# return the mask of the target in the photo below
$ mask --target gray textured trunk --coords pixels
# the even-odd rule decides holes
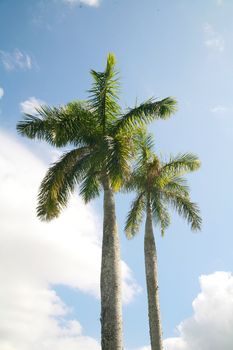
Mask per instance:
[[[150,330],[151,350],[163,350],[162,341],[162,333],[160,315],[159,297],[158,286],[157,263],[157,256],[155,243],[153,231],[151,206],[149,204],[147,207],[147,215],[145,229],[144,249],[145,259],[146,280],[147,284],[148,306],[149,326]]]
[[[120,253],[119,237],[118,236],[115,211],[114,195],[107,181],[104,182],[104,215],[103,230],[102,253],[101,278],[101,340],[102,350],[123,350],[122,329],[122,317],[121,294],[121,276]]]

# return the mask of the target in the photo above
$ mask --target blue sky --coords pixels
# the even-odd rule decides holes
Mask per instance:
[[[12,233],[11,244],[16,234],[28,232],[24,238],[26,243],[32,233],[32,227],[37,227],[37,238],[41,240],[39,233],[41,229],[29,204],[34,205],[31,195],[19,197],[13,189],[25,187],[30,192],[25,177],[35,192],[49,163],[60,155],[46,145],[21,138],[15,133],[16,122],[22,118],[21,112],[31,108],[38,103],[57,105],[76,99],[85,99],[91,82],[90,69],[103,70],[107,54],[113,51],[116,55],[122,83],[122,106],[128,107],[153,96],[160,98],[174,96],[179,101],[179,111],[168,121],[159,121],[152,124],[149,129],[154,133],[157,152],[167,155],[190,151],[201,157],[202,169],[189,177],[193,200],[199,203],[203,219],[203,228],[201,233],[192,233],[186,223],[174,215],[172,224],[163,239],[159,235],[159,231],[155,228],[159,259],[159,273],[160,293],[164,338],[176,338],[166,343],[166,349],[189,349],[190,334],[196,333],[192,322],[201,310],[207,310],[216,295],[219,285],[216,281],[222,281],[222,296],[228,290],[230,301],[233,293],[228,287],[233,285],[232,268],[233,264],[231,224],[233,190],[232,186],[233,110],[232,92],[233,88],[233,4],[231,0],[177,0],[171,1],[165,0],[109,0],[95,1],[49,0],[22,1],[4,0],[0,2],[0,111],[1,153],[2,180],[3,192],[8,205],[2,204],[0,215],[11,218],[1,229],[2,241],[5,245],[9,239],[8,232]],[[59,278],[56,271],[62,267],[55,264],[48,276],[41,271],[40,288],[52,294],[60,306],[61,302],[74,310],[59,316],[59,322],[76,319],[83,327],[83,334],[98,341],[99,335],[99,320],[98,279],[94,261],[88,265],[91,283],[87,282],[89,276],[85,271],[87,260],[73,260],[61,251],[61,247],[57,247],[59,252],[54,255],[57,259],[63,257],[68,259],[64,268],[72,269],[68,278],[64,270]],[[125,345],[130,350],[149,345],[143,258],[143,226],[139,235],[132,241],[126,241],[122,228],[129,205],[129,196],[117,195],[117,216],[122,248],[122,258],[125,263],[126,303],[124,307],[124,323]],[[101,199],[86,209],[78,199],[60,221],[65,225],[66,215],[73,223],[72,208],[80,206],[101,227]],[[89,260],[100,253],[94,227],[90,227],[91,232],[88,243],[77,239],[77,243],[91,245],[95,252]],[[14,197],[26,219],[30,213],[30,226],[19,221]],[[22,346],[19,350],[26,350],[36,343],[21,334]],[[13,340],[17,338],[14,329],[10,328],[6,342],[14,350]],[[50,239],[55,242],[55,237],[46,238],[47,229],[43,224],[42,245]],[[198,292],[206,301],[205,307],[198,309]],[[21,261],[20,247],[8,252]],[[29,256],[18,272],[19,276],[34,257]],[[211,341],[203,336],[202,350],[208,349]],[[76,229],[82,233],[88,222],[84,220]],[[83,271],[76,278],[72,262]],[[216,328],[216,332],[225,334],[226,328]],[[2,267],[9,268],[3,254]],[[177,326],[188,317],[187,322],[177,330]],[[31,281],[36,270],[24,280]],[[9,175],[14,185],[5,182]],[[31,169],[25,158],[35,164]],[[0,316],[0,330],[3,326],[4,320]],[[2,304],[13,301],[2,298]],[[92,343],[85,348],[96,349]],[[65,240],[61,231],[60,244]],[[223,350],[231,349],[227,342]],[[229,316],[229,324],[233,325],[233,319]],[[43,317],[50,314],[45,309]],[[9,184],[9,193],[4,191]],[[205,323],[210,327],[211,319]],[[93,341],[79,337],[82,341]],[[13,302],[19,302],[16,295]],[[18,160],[22,158],[22,168]],[[71,252],[72,245],[66,248]],[[36,293],[36,286],[31,293]]]

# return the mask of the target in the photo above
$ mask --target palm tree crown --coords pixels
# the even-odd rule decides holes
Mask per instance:
[[[161,234],[164,235],[165,229],[170,225],[170,217],[168,208],[171,207],[187,220],[190,225],[192,230],[199,230],[201,226],[201,220],[198,207],[195,203],[191,202],[189,194],[189,188],[183,175],[188,172],[196,171],[200,166],[200,161],[196,156],[190,153],[180,154],[175,157],[170,157],[169,162],[162,162],[153,152],[153,141],[151,135],[147,135],[143,131],[140,138],[140,147],[138,160],[130,177],[125,186],[126,191],[136,191],[136,197],[132,203],[131,208],[128,214],[125,227],[126,233],[128,238],[132,238],[138,231],[144,215],[147,210],[148,204],[151,208],[155,224],[159,224],[161,228]]]
[[[42,182],[39,193],[37,213],[41,220],[50,220],[59,215],[62,208],[66,206],[70,193],[74,191],[75,185],[80,183],[80,193],[86,203],[100,194],[100,189],[107,174],[111,187],[115,190],[119,189],[123,180],[129,171],[128,161],[132,153],[133,135],[139,127],[143,124],[159,118],[166,119],[176,110],[176,101],[169,97],[159,101],[151,99],[138,106],[122,112],[119,102],[119,80],[118,73],[115,67],[115,58],[114,54],[109,54],[106,67],[104,72],[91,71],[93,82],[87,101],[75,101],[59,107],[41,106],[37,111],[37,115],[25,115],[23,120],[18,123],[17,129],[20,134],[29,138],[43,140],[56,147],[73,146],[73,150],[65,152],[59,160],[51,166]]]

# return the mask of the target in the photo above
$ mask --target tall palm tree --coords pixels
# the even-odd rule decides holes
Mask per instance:
[[[196,170],[200,167],[200,162],[196,156],[188,153],[179,155],[174,158],[170,158],[169,162],[163,163],[153,152],[153,143],[151,135],[141,134],[141,143],[138,161],[129,180],[125,186],[127,191],[136,191],[137,195],[132,204],[126,220],[125,230],[128,238],[133,238],[138,231],[144,215],[146,216],[144,243],[145,266],[147,287],[148,305],[149,324],[151,345],[151,350],[162,350],[162,330],[160,316],[159,296],[158,292],[157,259],[157,255],[152,222],[154,218],[154,224],[160,224],[162,236],[170,223],[170,219],[168,207],[171,206],[190,223],[192,230],[199,230],[201,225],[201,219],[199,214],[199,210],[196,204],[191,202],[189,195],[189,189],[183,176],[185,173]]]
[[[123,180],[129,175],[129,160],[132,156],[133,146],[133,136],[140,125],[159,118],[164,119],[168,118],[176,109],[176,101],[171,98],[166,98],[160,101],[149,100],[135,107],[123,112],[119,104],[119,77],[115,66],[116,62],[114,54],[109,54],[104,72],[91,71],[93,82],[87,101],[75,101],[59,107],[40,106],[36,115],[25,115],[23,120],[18,123],[17,129],[20,134],[32,139],[44,140],[56,147],[72,146],[74,149],[65,152],[58,161],[51,165],[39,188],[37,214],[40,219],[48,221],[59,216],[61,211],[67,204],[70,195],[75,189],[76,185],[79,185],[80,193],[86,203],[99,195],[102,189],[104,193],[104,197],[103,212],[104,210],[101,273],[101,342],[103,350],[123,350],[122,331],[121,290],[120,257],[120,251],[115,212],[114,193],[121,187]]]

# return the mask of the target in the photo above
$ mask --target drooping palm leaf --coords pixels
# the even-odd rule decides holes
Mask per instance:
[[[92,168],[91,167],[89,171],[86,175],[81,184],[80,189],[80,194],[84,200],[85,203],[87,203],[91,201],[93,199],[99,196],[101,188],[100,177],[100,173]]]
[[[152,197],[151,203],[152,201],[152,209],[154,220],[154,222],[160,225],[161,229],[161,235],[164,236],[165,232],[165,230],[169,227],[170,223],[170,216],[168,210],[168,208],[166,207],[161,199],[160,193],[156,192],[157,193],[152,194],[151,199]]]
[[[60,214],[61,209],[67,205],[68,199],[75,186],[85,175],[86,170],[90,167],[90,157],[91,157],[89,149],[86,147],[81,148],[73,150],[64,154],[59,160],[50,167],[40,186],[38,197],[38,201],[37,214],[40,219],[48,221],[56,217]]]
[[[165,191],[167,190],[163,191],[163,195],[166,202],[170,204],[180,216],[187,220],[190,225],[192,230],[200,230],[201,228],[201,223],[202,221],[200,215],[200,211],[196,203],[191,202],[189,198],[186,196],[181,195],[177,194],[172,191]]]
[[[129,239],[135,236],[135,235],[138,231],[143,218],[143,216],[146,204],[145,199],[145,193],[143,192],[137,195],[136,199],[132,202],[131,209],[128,214],[126,221],[125,228],[126,235]]]
[[[130,174],[130,167],[129,160],[132,155],[132,149],[131,140],[125,135],[119,135],[111,139],[110,143],[111,143],[107,166],[110,176],[113,188],[118,191],[122,186],[122,184],[126,181]]]

